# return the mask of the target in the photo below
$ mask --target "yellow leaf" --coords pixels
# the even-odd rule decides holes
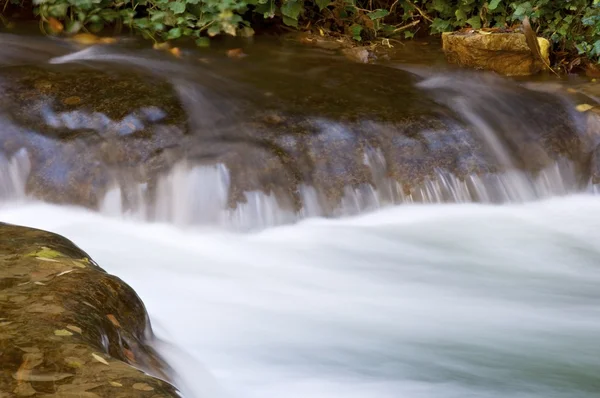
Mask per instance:
[[[585,112],[593,108],[593,106],[588,104],[578,104],[575,109],[580,112]]]
[[[104,358],[94,353],[92,353],[92,356],[95,360],[108,366],[109,364]]]
[[[134,383],[132,387],[137,390],[144,391],[151,391],[155,389],[146,383]]]
[[[111,381],[110,380],[109,384],[114,387],[122,387],[122,384],[117,382]]]
[[[321,36],[324,36],[324,32],[323,29],[319,28],[319,32]]]
[[[50,259],[54,259],[54,258],[62,256],[63,255],[59,252],[46,247],[43,247],[38,251],[30,254],[27,256],[32,257]]]
[[[59,330],[55,330],[54,333],[57,336],[71,336],[74,334],[69,331],[65,329],[61,329]]]

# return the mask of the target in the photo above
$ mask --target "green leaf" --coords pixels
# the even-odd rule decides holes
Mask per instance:
[[[297,20],[299,16],[303,10],[303,3],[298,0],[287,0],[280,8],[281,12],[284,16],[296,21],[296,25],[291,25],[285,21],[284,17],[284,23],[291,26],[297,26]]]
[[[470,25],[473,29],[480,29],[481,27],[481,21],[479,16],[474,16],[466,20],[466,23]]]
[[[467,15],[464,10],[460,9],[459,9],[455,11],[455,15],[458,23],[459,22],[466,21],[467,17]]]
[[[404,33],[404,36],[406,39],[413,38],[415,34],[414,32],[406,30]]]
[[[355,24],[350,27],[350,31],[353,37],[360,37],[361,31],[362,33],[363,28],[361,25]]]
[[[48,14],[53,17],[62,18],[66,16],[67,12],[69,6],[68,3],[60,3],[50,6],[48,9]]]
[[[384,9],[377,9],[377,10],[367,13],[367,16],[372,20],[377,20],[383,18],[389,14],[389,11]]]
[[[320,11],[329,6],[332,2],[329,0],[315,0],[315,2],[317,5]]]
[[[298,25],[298,20],[285,15],[283,15],[283,18],[282,18],[285,25],[295,27],[299,26]]]
[[[170,29],[168,32],[167,38],[171,40],[181,37],[182,33],[181,28],[177,27]]]
[[[492,0],[488,5],[488,10],[493,11],[497,9],[501,2],[501,0]]]
[[[441,19],[442,18],[435,18],[432,23],[431,25],[431,29],[432,33],[440,33],[449,30],[451,23],[450,21]]]
[[[177,1],[173,2],[170,2],[169,4],[169,8],[175,14],[181,14],[185,12],[186,8],[186,3],[182,1]]]

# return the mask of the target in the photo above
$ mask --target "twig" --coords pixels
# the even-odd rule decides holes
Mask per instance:
[[[408,4],[415,8],[422,17],[430,22],[433,22],[433,20],[420,8],[409,0],[405,0]]]
[[[408,24],[402,26],[392,31],[392,33],[397,33],[402,31],[419,24],[422,21],[418,20],[415,20]]]

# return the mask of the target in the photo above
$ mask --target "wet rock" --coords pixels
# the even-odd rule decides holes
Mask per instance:
[[[0,390],[9,396],[82,397],[179,397],[176,390],[168,381],[168,368],[148,344],[152,334],[145,308],[136,293],[120,279],[106,273],[91,260],[89,256],[64,237],[43,231],[0,223]]]
[[[535,172],[563,156],[576,162],[581,152],[578,131],[561,100],[546,94],[534,93],[504,79],[481,82],[467,75],[423,76],[385,66],[350,62],[341,55],[292,44],[256,43],[243,49],[245,57],[231,60],[222,50],[203,53],[202,59],[144,58],[146,54],[133,51],[117,53],[122,60],[135,55],[134,63],[121,65],[102,64],[102,69],[73,65],[2,68],[0,75],[3,94],[0,98],[0,152],[8,160],[25,148],[30,160],[27,194],[49,201],[99,208],[115,186],[121,189],[110,198],[118,209],[142,212],[153,219],[158,196],[165,191],[183,201],[201,203],[217,190],[232,209],[241,203],[250,203],[255,192],[274,195],[281,206],[297,212],[306,201],[301,190],[309,185],[328,214],[348,196],[348,190],[370,190],[380,182],[395,186],[388,195],[390,203],[442,172],[463,178],[471,174],[497,173],[511,166]],[[462,104],[487,121],[506,150],[514,154],[513,164],[500,163],[485,137],[458,106]],[[203,208],[181,218],[194,219]],[[139,68],[141,58],[149,68]],[[169,189],[179,183],[179,192]],[[434,82],[426,88],[423,80]]]
[[[495,71],[501,74],[511,76],[519,76],[536,74],[544,68],[543,64],[533,56],[526,42],[525,35],[520,33],[494,33],[473,31],[471,32],[456,32],[443,34],[442,39],[443,49],[449,62],[465,67]],[[550,44],[547,39],[538,38],[542,56],[548,61]]]

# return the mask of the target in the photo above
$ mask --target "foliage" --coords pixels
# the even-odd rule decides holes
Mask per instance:
[[[275,19],[290,27],[301,28],[317,26],[330,32],[348,35],[358,41],[371,40],[381,37],[394,37],[411,38],[426,26],[432,34],[468,27],[475,29],[486,28],[501,28],[516,25],[527,15],[538,29],[538,34],[550,38],[559,54],[585,56],[596,61],[600,61],[600,0],[411,0],[131,0],[127,2],[116,0],[34,0],[36,11],[44,21],[57,20],[64,21],[66,33],[74,33],[83,29],[95,32],[107,25],[125,24],[158,41],[176,39],[180,37],[195,37],[200,45],[207,44],[206,38],[220,34],[252,34],[251,21]],[[19,0],[3,0],[13,2]]]

